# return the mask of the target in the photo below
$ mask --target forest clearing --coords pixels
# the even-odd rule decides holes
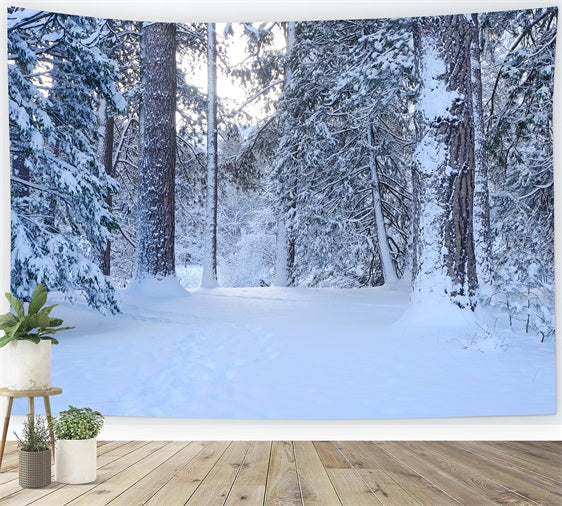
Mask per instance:
[[[157,23],[83,17],[12,7],[8,9],[11,188],[11,290],[25,301],[40,282],[53,293],[65,321],[74,326],[54,354],[55,379],[74,403],[87,391],[93,407],[111,415],[268,418],[374,418],[543,414],[555,411],[554,216],[552,102],[558,8],[392,19],[242,23]]]

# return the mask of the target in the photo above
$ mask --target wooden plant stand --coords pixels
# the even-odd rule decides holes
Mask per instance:
[[[0,448],[0,470],[1,466],[6,442],[12,407],[14,398],[19,397],[28,397],[28,415],[35,416],[35,408],[34,401],[35,397],[43,397],[46,417],[48,424],[51,442],[52,454],[54,459],[54,436],[51,422],[52,418],[49,396],[58,395],[62,393],[62,389],[57,387],[53,387],[43,390],[11,390],[7,388],[0,388],[0,396],[7,397],[8,401],[4,423]]]

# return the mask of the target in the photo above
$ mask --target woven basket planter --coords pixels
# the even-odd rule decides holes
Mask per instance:
[[[36,452],[26,451],[19,450],[19,483],[22,488],[40,488],[48,486],[51,482],[51,451],[49,449]]]

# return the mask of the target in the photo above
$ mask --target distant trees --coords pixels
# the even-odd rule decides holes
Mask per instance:
[[[473,224],[474,175],[474,117],[472,105],[471,47],[472,31],[471,21],[465,15],[418,18],[414,25],[414,44],[416,65],[420,88],[416,106],[416,122],[418,141],[413,166],[413,258],[412,287],[414,300],[449,298],[461,307],[474,307],[478,284],[475,259]]]
[[[482,27],[487,41],[482,56],[498,71],[492,72],[488,66],[489,81],[484,83],[487,90],[487,113],[485,119],[487,152],[490,157],[489,171],[492,231],[494,252],[492,303],[508,311],[514,324],[519,320],[527,330],[534,329],[545,337],[554,334],[554,213],[552,105],[558,8],[545,8],[483,15]],[[509,44],[503,45],[497,42],[508,34]]]
[[[142,54],[141,62],[142,87],[140,121],[141,137],[141,161],[138,203],[135,276],[138,280],[146,276],[166,277],[175,274],[175,180],[176,156],[176,25],[167,23],[147,23],[143,25],[141,42]]]
[[[284,128],[272,169],[280,189],[279,198],[292,245],[288,249],[293,283],[326,286],[371,286],[384,283],[383,262],[387,273],[386,281],[396,279],[396,271],[404,269],[408,221],[408,166],[412,143],[408,131],[412,58],[409,47],[411,38],[408,23],[368,20],[356,21],[298,23],[296,41],[290,60],[291,79],[285,86],[276,112]]]
[[[471,15],[384,20],[356,20],[226,25],[222,39],[214,24],[141,23],[70,16],[9,8],[8,20],[12,217],[12,291],[25,298],[38,280],[69,295],[82,291],[91,306],[118,311],[115,285],[124,287],[131,278],[173,276],[177,266],[204,265],[202,286],[231,285],[323,286],[340,287],[378,286],[411,275],[414,301],[438,297],[472,310],[478,302],[505,308],[512,319],[546,336],[553,333],[553,231],[552,92],[557,15],[556,8]],[[237,79],[247,94],[237,104],[217,96],[217,79],[223,73]],[[227,59],[231,38],[246,42],[244,59],[234,62]],[[207,69],[208,92],[191,78],[199,67]]]

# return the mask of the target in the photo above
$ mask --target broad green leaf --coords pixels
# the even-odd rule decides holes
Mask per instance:
[[[40,310],[39,312],[40,314],[44,314],[48,316],[53,308],[57,306],[59,304],[52,304],[54,305],[47,306]]]
[[[18,322],[18,320],[16,320],[13,322],[0,323],[0,330],[2,330],[6,331],[15,326]]]
[[[35,335],[30,335],[24,340],[30,340],[37,344],[41,341],[41,338],[39,336]]]
[[[18,321],[16,317],[13,313],[9,312],[2,315],[0,315],[0,325],[7,324],[10,326],[14,324]]]
[[[35,328],[44,328],[49,326],[49,320],[50,320],[49,316],[40,312],[41,313],[31,314],[27,315],[22,321],[23,321],[22,327],[28,330],[31,330]]]
[[[0,338],[0,347],[2,347],[4,346],[15,339],[12,335],[6,335]]]
[[[42,339],[49,337],[48,334],[53,334],[57,332],[68,330],[75,328],[76,327],[66,327],[54,328],[48,327],[40,330],[37,334],[41,336]]]
[[[63,321],[62,319],[56,318],[50,318],[49,321],[49,327],[57,327],[61,325],[62,325]]]
[[[5,295],[7,299],[10,303],[20,318],[23,318],[25,314],[24,306],[22,302],[17,298],[10,293],[6,291]]]
[[[56,339],[52,337],[43,337],[42,340],[48,340],[52,342],[52,344],[59,344],[59,341]]]
[[[54,329],[49,329],[49,333],[54,333],[62,331],[74,329],[76,327],[72,326],[68,326],[70,327],[62,327]]]
[[[1,345],[0,346],[5,346],[3,345],[17,338],[18,337],[17,333],[22,322],[20,321],[14,326],[5,331],[5,336],[1,339],[8,339],[5,343]]]
[[[28,310],[28,314],[34,314],[38,312],[45,304],[47,300],[47,290],[44,285],[38,284],[35,289],[33,293],[32,298],[29,304]]]

